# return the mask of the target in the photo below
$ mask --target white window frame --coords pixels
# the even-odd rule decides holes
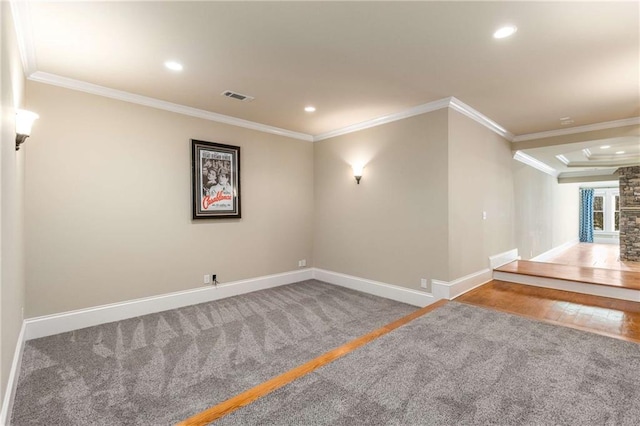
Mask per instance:
[[[619,195],[619,188],[594,188],[594,197],[599,196],[603,196],[604,230],[594,230],[594,234],[605,235],[612,235],[619,236],[619,231],[614,231],[615,221],[615,197]]]

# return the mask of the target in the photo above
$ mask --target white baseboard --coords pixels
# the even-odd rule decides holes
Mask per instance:
[[[551,258],[556,256],[560,253],[575,245],[579,243],[579,239],[575,238],[559,246],[553,248],[530,259],[532,261],[545,261]]]
[[[25,339],[26,326],[23,320],[23,322],[17,341],[10,372],[7,383],[0,413],[0,425],[6,425],[9,423],[11,410],[15,396],[19,375],[18,377],[22,361],[23,350]]]
[[[499,267],[511,262],[515,260],[519,260],[521,256],[518,256],[518,249],[516,248],[496,255],[490,256],[489,259],[490,269],[492,270]]]
[[[443,299],[451,300],[456,297],[492,280],[493,275],[491,269],[483,269],[483,270],[473,273],[449,282],[432,279],[431,282],[432,293],[436,300]]]
[[[493,275],[493,279],[540,287],[567,291],[617,299],[640,302],[640,291],[624,288],[570,281],[558,279],[517,274],[508,272],[494,271]]]
[[[619,236],[617,235],[594,235],[594,243],[603,244],[614,244],[618,245],[620,241]]]
[[[423,307],[435,302],[437,300],[433,295],[429,293],[380,282],[317,268],[313,268],[313,278],[321,281],[362,292],[382,297],[416,306]]]
[[[313,278],[312,268],[300,270],[222,284],[215,287],[211,286],[145,298],[45,316],[28,319],[24,321],[26,327],[25,340],[29,340],[129,318],[211,301],[306,280]]]

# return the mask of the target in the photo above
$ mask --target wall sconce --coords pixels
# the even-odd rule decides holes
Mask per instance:
[[[18,109],[16,112],[15,126],[16,130],[16,151],[20,149],[20,146],[30,135],[33,122],[40,116],[35,113],[29,111]]]
[[[359,184],[363,174],[363,166],[361,165],[353,165],[352,167],[354,176],[356,180],[357,184]]]

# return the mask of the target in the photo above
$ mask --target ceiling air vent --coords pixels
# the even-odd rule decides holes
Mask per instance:
[[[224,96],[238,100],[246,102],[249,102],[255,99],[254,97],[246,95],[231,91],[225,91],[221,93]]]

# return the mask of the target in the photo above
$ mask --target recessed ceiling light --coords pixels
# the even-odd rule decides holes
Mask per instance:
[[[312,106],[307,106],[303,109],[307,112],[315,112],[316,110],[316,108]]]
[[[166,61],[164,64],[166,68],[167,68],[173,71],[182,71],[183,69],[183,65],[175,61]]]
[[[623,154],[626,152],[624,151],[617,151],[616,154]]]
[[[512,35],[517,31],[517,27],[513,26],[505,26],[501,28],[494,32],[493,37],[497,39],[500,39],[508,37]]]
[[[604,145],[599,148],[601,149],[606,149],[610,148],[610,145]]]

